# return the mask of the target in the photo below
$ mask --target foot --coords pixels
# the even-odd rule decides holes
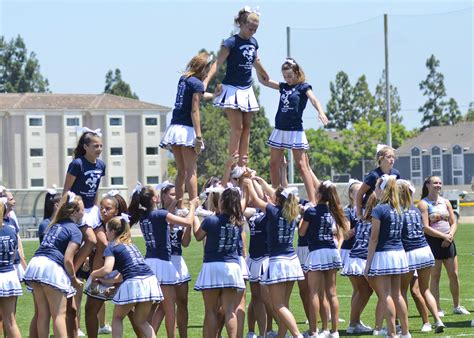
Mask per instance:
[[[374,330],[370,327],[361,322],[354,326],[354,330],[352,333],[356,334],[365,333],[369,333],[373,331]],[[349,333],[351,332],[347,331],[345,332]]]
[[[440,309],[438,312],[438,316],[440,317],[444,317],[445,315],[445,311]]]
[[[385,336],[389,333],[388,332],[386,328],[381,328],[380,330],[374,329],[373,332],[373,334],[371,335],[376,336]]]
[[[440,333],[444,332],[444,328],[446,327],[444,323],[441,321],[438,322],[434,324],[435,333]]]
[[[454,308],[453,309],[453,314],[457,314],[468,315],[470,314],[470,312],[462,306],[460,305]]]
[[[107,325],[107,324],[99,328],[98,333],[99,334],[108,334],[112,333],[112,330],[110,326],[111,325]]]
[[[248,333],[246,337],[247,338],[257,338],[256,334],[253,332],[248,332]]]
[[[424,323],[420,331],[423,332],[430,332],[432,329],[432,327],[430,323]]]
[[[85,333],[80,329],[78,329],[78,330],[77,334],[78,332],[78,337],[86,337]]]

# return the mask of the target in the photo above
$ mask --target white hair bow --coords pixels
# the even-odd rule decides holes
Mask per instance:
[[[68,196],[68,203],[70,203],[74,202],[74,200],[76,196],[77,195],[73,192],[69,191],[67,192]]]
[[[87,127],[77,127],[76,131],[77,131],[78,134],[82,134],[88,132],[92,133],[98,136],[98,137],[102,137],[102,133],[100,128],[93,130]]]
[[[242,9],[246,12],[249,13],[254,13],[259,16],[261,15],[259,6],[254,7],[246,6]]]
[[[397,182],[398,185],[406,184],[407,185],[409,189],[412,193],[413,195],[416,191],[416,189],[410,181],[402,179],[398,179]]]
[[[223,190],[229,190],[227,189],[233,190],[238,192],[241,197],[242,195],[241,189],[237,186],[232,185],[232,183],[227,183],[227,187]]]
[[[286,58],[284,63],[288,63],[292,65],[296,66],[296,62],[294,60],[290,58]]]
[[[157,191],[161,191],[163,189],[167,188],[169,186],[174,186],[174,184],[167,180],[163,182],[156,185],[155,188]]]
[[[376,154],[378,154],[378,152],[382,149],[388,147],[386,148],[391,148],[390,146],[383,144],[377,144],[376,149]]]
[[[1,193],[8,190],[7,189],[5,186],[4,186],[0,186],[0,193]]]
[[[285,189],[281,192],[281,196],[282,194],[286,199],[291,194],[295,196],[298,196],[298,188],[294,187],[289,187]]]
[[[353,178],[349,179],[348,184],[349,188],[350,187],[354,184],[358,184],[362,183],[362,182],[356,179],[351,179]]]
[[[219,184],[220,185],[213,186],[206,188],[205,193],[222,193],[224,191],[224,187],[223,186]]]
[[[214,58],[213,54],[209,54],[207,61],[207,64],[210,64],[212,62]]]
[[[113,197],[119,194],[120,194],[119,190],[114,189],[109,191],[108,192],[103,194],[102,197],[110,196]]]
[[[138,182],[137,180],[136,185],[132,192],[132,197],[136,192],[140,193],[143,188],[142,184],[139,180]]]
[[[130,221],[130,217],[129,215],[125,213],[121,213],[120,217],[119,218],[126,221],[128,224]]]
[[[326,180],[322,182],[323,186],[326,186],[324,187],[328,188],[332,186],[335,186],[333,182],[329,180]]]
[[[46,192],[51,195],[55,195],[57,192],[58,191],[54,188],[50,188],[46,189]]]
[[[385,174],[381,176],[382,181],[380,185],[380,187],[383,191],[384,190],[390,178],[391,179],[397,179],[396,175],[389,175]]]
[[[8,201],[8,198],[6,197],[2,197],[1,196],[0,201],[5,207]]]

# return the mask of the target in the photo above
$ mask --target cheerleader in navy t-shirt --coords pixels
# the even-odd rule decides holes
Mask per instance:
[[[316,196],[318,203],[315,207],[308,208],[305,212],[299,231],[299,235],[307,235],[310,252],[305,263],[305,270],[307,271],[310,303],[310,330],[312,335],[318,334],[317,325],[317,315],[319,312],[320,298],[326,296],[330,306],[332,322],[331,336],[338,336],[339,304],[336,291],[336,271],[342,267],[341,260],[338,249],[333,238],[333,228],[335,224],[337,231],[341,228],[344,235],[348,234],[349,225],[342,209],[335,185],[330,181],[324,181],[319,186]],[[322,323],[323,327],[327,326],[327,323]]]
[[[201,97],[208,99],[212,99],[212,94],[205,92],[205,87],[202,81],[206,78],[212,61],[212,55],[205,53],[200,53],[192,58],[188,63],[186,71],[179,79],[175,105],[172,116],[171,123],[167,128],[160,143],[160,147],[171,150],[174,156],[177,168],[176,182],[176,192],[179,208],[184,194],[185,187],[189,195],[189,199],[192,200],[198,196],[197,177],[197,156],[204,148],[204,142],[202,138],[200,116],[200,105]]]
[[[269,255],[269,265],[265,273],[262,277],[261,282],[269,287],[270,297],[275,313],[279,318],[278,336],[284,336],[288,328],[293,336],[298,337],[300,334],[295,318],[289,309],[289,300],[292,290],[295,281],[304,279],[304,275],[293,246],[294,231],[297,226],[297,219],[299,215],[299,208],[297,200],[297,188],[285,188],[279,187],[272,198],[275,204],[268,203],[258,197],[250,180],[246,179],[244,184],[249,190],[250,197],[253,205],[263,211],[264,211],[267,217],[267,239]]]
[[[44,212],[43,219],[38,226],[38,231],[39,243],[41,244],[46,230],[51,221],[51,219],[56,211],[60,202],[61,198],[61,194],[57,193],[55,189],[48,189],[45,196],[44,207]]]
[[[259,12],[247,6],[240,10],[234,21],[236,25],[240,28],[239,33],[234,35],[223,42],[218,55],[216,63],[212,66],[208,77],[204,82],[206,86],[223,63],[226,62],[226,74],[222,82],[222,90],[219,96],[215,98],[214,105],[223,108],[229,120],[230,126],[230,137],[228,145],[229,154],[239,153],[240,158],[239,165],[243,166],[247,159],[250,137],[250,132],[252,116],[252,112],[258,111],[259,107],[252,86],[252,69],[254,66],[260,78],[268,79],[268,76],[261,63],[257,55],[257,51],[259,47],[257,40],[253,36],[257,31],[259,24]]]
[[[18,245],[18,239],[16,231],[11,227],[6,225],[2,222],[0,225],[0,251],[2,259],[0,261],[0,304],[3,320],[3,325],[7,337],[22,337],[16,322],[15,313],[17,298],[18,296],[22,295],[22,288],[13,264]],[[6,211],[5,205],[7,204],[7,197],[0,197],[0,215],[4,215]]]
[[[380,307],[383,311],[387,323],[388,335],[394,337],[396,333],[395,326],[395,317],[399,318],[401,322],[402,338],[411,337],[408,328],[407,305],[401,293],[401,275],[408,273],[408,263],[401,239],[402,235],[403,220],[401,212],[398,189],[395,175],[384,175],[376,181],[375,192],[379,202],[372,212],[372,227],[366,266],[364,274],[377,293]]]
[[[105,261],[103,267],[92,272],[90,277],[94,281],[98,279],[103,283],[115,282],[116,278],[109,280],[103,279],[115,269],[119,272],[123,281],[116,292],[112,300],[115,305],[113,314],[112,325],[112,335],[115,337],[123,337],[123,319],[131,310],[135,310],[133,318],[136,326],[140,329],[142,335],[148,338],[152,338],[156,337],[154,330],[147,320],[153,303],[162,301],[163,297],[159,284],[153,272],[145,262],[139,250],[132,242],[128,215],[122,213],[120,217],[115,217],[108,222],[106,226],[106,232],[109,243],[104,252]]]
[[[356,197],[356,208],[357,218],[362,218],[363,210],[365,207],[366,202],[371,193],[375,190],[375,186],[377,181],[381,176],[385,174],[390,175],[395,175],[396,179],[400,179],[400,174],[398,170],[393,168],[396,159],[394,151],[392,147],[378,143],[376,151],[376,161],[379,166],[367,174],[362,185],[359,190]]]
[[[186,218],[180,217],[173,214],[164,209],[158,209],[157,205],[159,193],[152,187],[138,185],[133,194],[129,209],[133,224],[138,221],[145,241],[146,249],[145,262],[152,270],[159,282],[164,296],[164,300],[162,304],[165,316],[165,324],[168,337],[175,337],[175,312],[176,294],[175,287],[179,282],[179,274],[176,268],[171,261],[170,224],[177,224],[190,228],[194,220],[194,211],[198,199],[190,200],[190,209]],[[157,313],[154,311],[151,322],[155,331],[158,331],[160,321]]]
[[[294,59],[287,58],[281,68],[285,82],[279,83],[273,80],[260,80],[264,85],[280,91],[280,97],[278,109],[275,119],[275,128],[269,138],[267,143],[271,148],[270,170],[272,185],[275,188],[282,185],[280,171],[280,167],[283,160],[284,150],[287,149],[292,151],[306,189],[309,200],[315,205],[315,190],[308,162],[305,156],[305,151],[310,148],[303,128],[302,117],[308,98],[319,114],[320,120],[326,125],[328,120],[319,102],[313,93],[311,85],[305,82],[305,76],[302,68],[298,65]]]

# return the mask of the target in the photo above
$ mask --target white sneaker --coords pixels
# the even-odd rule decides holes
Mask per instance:
[[[454,308],[453,309],[453,314],[459,314],[468,315],[471,313],[462,306],[460,305]]]
[[[412,338],[412,336],[408,331],[408,333],[404,335],[402,334],[400,334],[400,338]]]
[[[370,327],[361,322],[354,327],[354,332],[352,332],[356,334],[365,333],[369,333],[373,331],[374,330]]]
[[[446,327],[444,323],[441,321],[438,322],[434,324],[435,333],[440,333],[444,332],[444,328]]]
[[[385,336],[389,333],[388,332],[386,328],[381,328],[380,330],[374,329],[373,332],[373,334],[371,335],[376,336]]]
[[[445,311],[440,309],[438,312],[438,316],[440,317],[444,317],[445,315]]]
[[[423,332],[430,332],[432,329],[432,327],[430,323],[424,323],[420,331]]]
[[[78,337],[86,337],[85,333],[80,329],[78,329],[77,334],[78,332]]]
[[[248,338],[257,338],[257,335],[253,332],[248,332],[247,336],[245,337]]]
[[[105,326],[99,328],[98,333],[99,334],[108,334],[112,333],[112,329],[111,326],[106,324],[107,325],[103,325]]]
[[[474,327],[474,320],[472,320],[471,323],[471,327]]]
[[[331,338],[339,338],[339,332],[337,331],[330,333],[328,337]]]

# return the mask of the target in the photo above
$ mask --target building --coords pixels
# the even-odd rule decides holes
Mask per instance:
[[[417,186],[421,186],[425,177],[432,175],[441,176],[444,185],[470,185],[474,177],[474,122],[465,122],[450,126],[432,127],[422,132],[416,136],[405,141],[396,151],[398,159],[395,166],[400,172],[402,177],[409,179]]]
[[[167,153],[159,148],[159,143],[166,126],[166,115],[172,108],[108,94],[88,95],[74,94],[26,93],[24,94],[0,94],[0,126],[2,145],[0,149],[0,181],[2,185],[15,189],[45,188],[54,185],[62,186],[68,165],[72,159],[72,154],[80,135],[76,131],[78,126],[86,126],[92,129],[101,128],[103,135],[103,151],[102,158],[107,165],[106,174],[102,181],[102,186],[119,187],[133,187],[137,180],[147,184],[159,183],[167,174]]]

